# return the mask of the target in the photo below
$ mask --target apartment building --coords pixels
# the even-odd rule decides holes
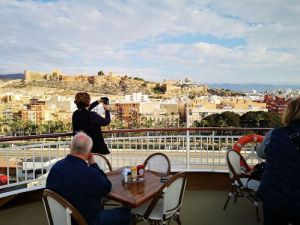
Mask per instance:
[[[179,125],[179,121],[178,104],[176,103],[156,102],[157,103],[151,102],[153,103],[143,103],[140,105],[141,109],[140,108],[141,118],[141,125],[144,126],[151,121],[155,126],[155,124],[159,125],[159,124],[166,127],[178,127]]]
[[[40,125],[45,123],[46,121],[55,119],[54,118],[53,113],[55,111],[51,110],[48,110],[45,105],[45,101],[41,101],[37,99],[33,98],[35,99],[30,99],[29,103],[26,105],[26,109],[22,110],[21,113],[21,117],[23,121],[30,121],[37,125]]]
[[[283,114],[287,106],[288,101],[289,100],[284,97],[268,95],[265,95],[264,98],[264,103],[266,103],[266,106],[269,112],[273,112],[280,115],[284,115]]]
[[[151,99],[151,102],[147,95],[143,95],[142,93],[134,93],[131,95],[125,95],[124,100],[121,100],[113,104],[113,117],[123,122],[126,126],[130,127],[136,125],[146,126],[151,123],[152,125],[159,124],[163,124],[167,126],[178,126],[179,124],[178,104],[176,102],[168,100],[164,101]]]
[[[185,113],[186,122],[188,127],[193,125],[195,121],[199,122],[205,117],[212,114],[218,114],[222,113],[226,111],[230,111],[241,115],[247,112],[252,111],[267,111],[266,103],[260,102],[255,102],[250,99],[243,97],[225,97],[213,96],[207,97],[209,96],[197,98],[188,101],[185,105],[185,110],[180,111]]]
[[[126,125],[124,126],[130,127],[134,126],[140,122],[140,103],[135,103],[131,102],[127,103],[125,102],[121,102],[119,103],[115,103],[113,106],[113,117],[121,121]]]

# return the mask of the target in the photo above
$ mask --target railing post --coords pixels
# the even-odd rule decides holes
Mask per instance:
[[[212,144],[211,142],[212,146],[212,158],[213,170],[213,172],[215,168],[214,155],[215,155],[214,152],[215,149],[214,148],[215,135],[215,131],[213,131],[212,134]]]
[[[187,162],[186,169],[189,170],[190,168],[190,135],[189,130],[187,130],[186,135],[186,140],[187,138],[186,145],[186,164]]]
[[[149,150],[149,132],[147,132],[147,153]]]

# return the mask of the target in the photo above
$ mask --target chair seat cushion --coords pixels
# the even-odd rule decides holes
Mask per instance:
[[[247,178],[242,178],[240,179],[244,187],[248,187],[246,188],[250,189],[254,191],[258,191],[257,190],[261,182],[260,181]],[[237,181],[235,181],[235,184],[238,185]]]
[[[156,220],[162,220],[163,218],[163,202],[161,198],[157,203],[149,216],[149,219]],[[132,209],[132,213],[136,215],[143,216],[147,209],[151,201],[149,201],[145,203],[144,204],[137,208]]]

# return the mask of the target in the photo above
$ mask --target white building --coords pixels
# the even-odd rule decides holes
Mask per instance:
[[[149,100],[148,95],[144,95],[141,93],[134,93],[130,95],[125,95],[124,103],[125,102],[137,102],[135,103],[142,102],[149,102]]]

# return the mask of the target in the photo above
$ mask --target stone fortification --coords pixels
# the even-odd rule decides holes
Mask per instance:
[[[106,76],[99,76],[79,75],[67,75],[63,74],[60,70],[54,70],[51,72],[46,73],[44,72],[39,72],[35,71],[25,70],[24,73],[24,80],[25,82],[36,81],[53,81],[74,82],[82,82],[86,83],[95,84],[96,85],[106,81],[119,82],[121,79],[121,77],[113,75],[112,73],[108,73],[110,74]]]

